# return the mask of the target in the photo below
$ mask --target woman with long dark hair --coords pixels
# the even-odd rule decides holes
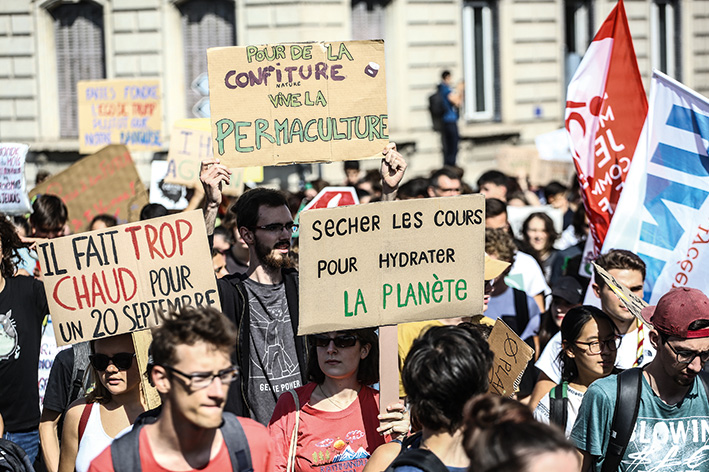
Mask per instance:
[[[560,354],[562,365],[562,383],[553,388],[550,393],[541,400],[534,413],[538,420],[547,423],[552,422],[559,425],[569,436],[584,394],[591,383],[600,378],[610,375],[614,370],[617,349],[621,339],[614,324],[608,315],[596,307],[584,305],[569,310],[561,323],[562,349]]]
[[[532,254],[540,263],[548,284],[551,280],[551,274],[554,257],[558,252],[553,246],[559,235],[555,229],[551,217],[543,212],[536,212],[529,215],[523,224],[522,231],[523,241],[533,250],[534,254]]]

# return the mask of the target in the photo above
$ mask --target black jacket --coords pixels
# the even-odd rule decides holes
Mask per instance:
[[[238,332],[236,352],[231,361],[240,368],[239,384],[231,386],[228,395],[225,410],[233,413],[239,416],[250,417],[250,401],[253,397],[248,393],[248,381],[250,373],[250,341],[250,317],[248,295],[243,283],[245,274],[231,274],[217,281],[222,308],[222,312],[235,324]],[[293,332],[297,333],[299,317],[299,296],[298,292],[299,282],[299,275],[296,269],[283,269],[282,274]],[[305,384],[307,357],[307,344],[304,336],[296,336],[295,343],[302,379],[302,384]]]

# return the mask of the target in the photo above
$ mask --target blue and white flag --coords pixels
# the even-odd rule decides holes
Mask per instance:
[[[654,305],[660,297],[673,287],[686,286],[709,291],[709,158],[707,154],[709,143],[709,100],[660,72],[653,71],[648,116],[619,201],[603,246],[603,252],[616,248],[628,249],[639,255],[647,264],[644,299]]]

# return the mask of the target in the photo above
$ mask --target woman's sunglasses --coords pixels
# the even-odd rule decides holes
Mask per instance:
[[[118,370],[124,371],[127,370],[132,366],[133,358],[135,357],[135,353],[116,353],[114,356],[110,357],[104,354],[94,354],[89,356],[92,366],[98,371],[105,371],[111,362]]]
[[[326,335],[320,334],[311,337],[311,342],[317,347],[328,347],[332,340],[337,348],[344,348],[351,347],[355,345],[357,341],[357,337],[350,334],[346,334],[338,335],[335,337],[330,337]]]

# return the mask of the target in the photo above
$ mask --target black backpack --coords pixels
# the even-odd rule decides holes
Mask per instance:
[[[139,439],[140,431],[144,425],[155,422],[160,412],[160,407],[140,415],[136,421],[132,430],[124,436],[113,441],[111,445],[111,455],[114,472],[142,472],[139,448]],[[230,457],[233,472],[253,472],[253,468],[248,441],[242,426],[236,416],[224,411],[222,424],[220,428]]]
[[[18,445],[11,441],[1,438],[0,439],[0,472],[35,472],[33,466],[24,450]]]
[[[562,431],[566,430],[568,418],[568,382],[564,381],[563,383],[555,386],[550,392],[549,411],[549,415],[550,423],[555,424],[561,427]]]
[[[438,89],[436,92],[428,97],[429,105],[429,111],[431,118],[434,131],[442,131],[444,126],[443,125],[443,117],[446,111],[446,107],[444,101],[445,99]]]
[[[610,437],[601,472],[616,472],[624,455],[635,425],[639,411],[640,395],[642,387],[642,368],[633,368],[624,371],[617,375],[617,396],[614,414],[610,430]],[[702,371],[698,375],[709,399],[709,374]]]
[[[443,463],[434,453],[427,449],[421,449],[419,446],[422,433],[418,432],[407,437],[402,443],[402,449],[400,453],[384,472],[393,472],[396,467],[405,466],[410,466],[418,468],[426,472],[449,472],[449,470]]]

